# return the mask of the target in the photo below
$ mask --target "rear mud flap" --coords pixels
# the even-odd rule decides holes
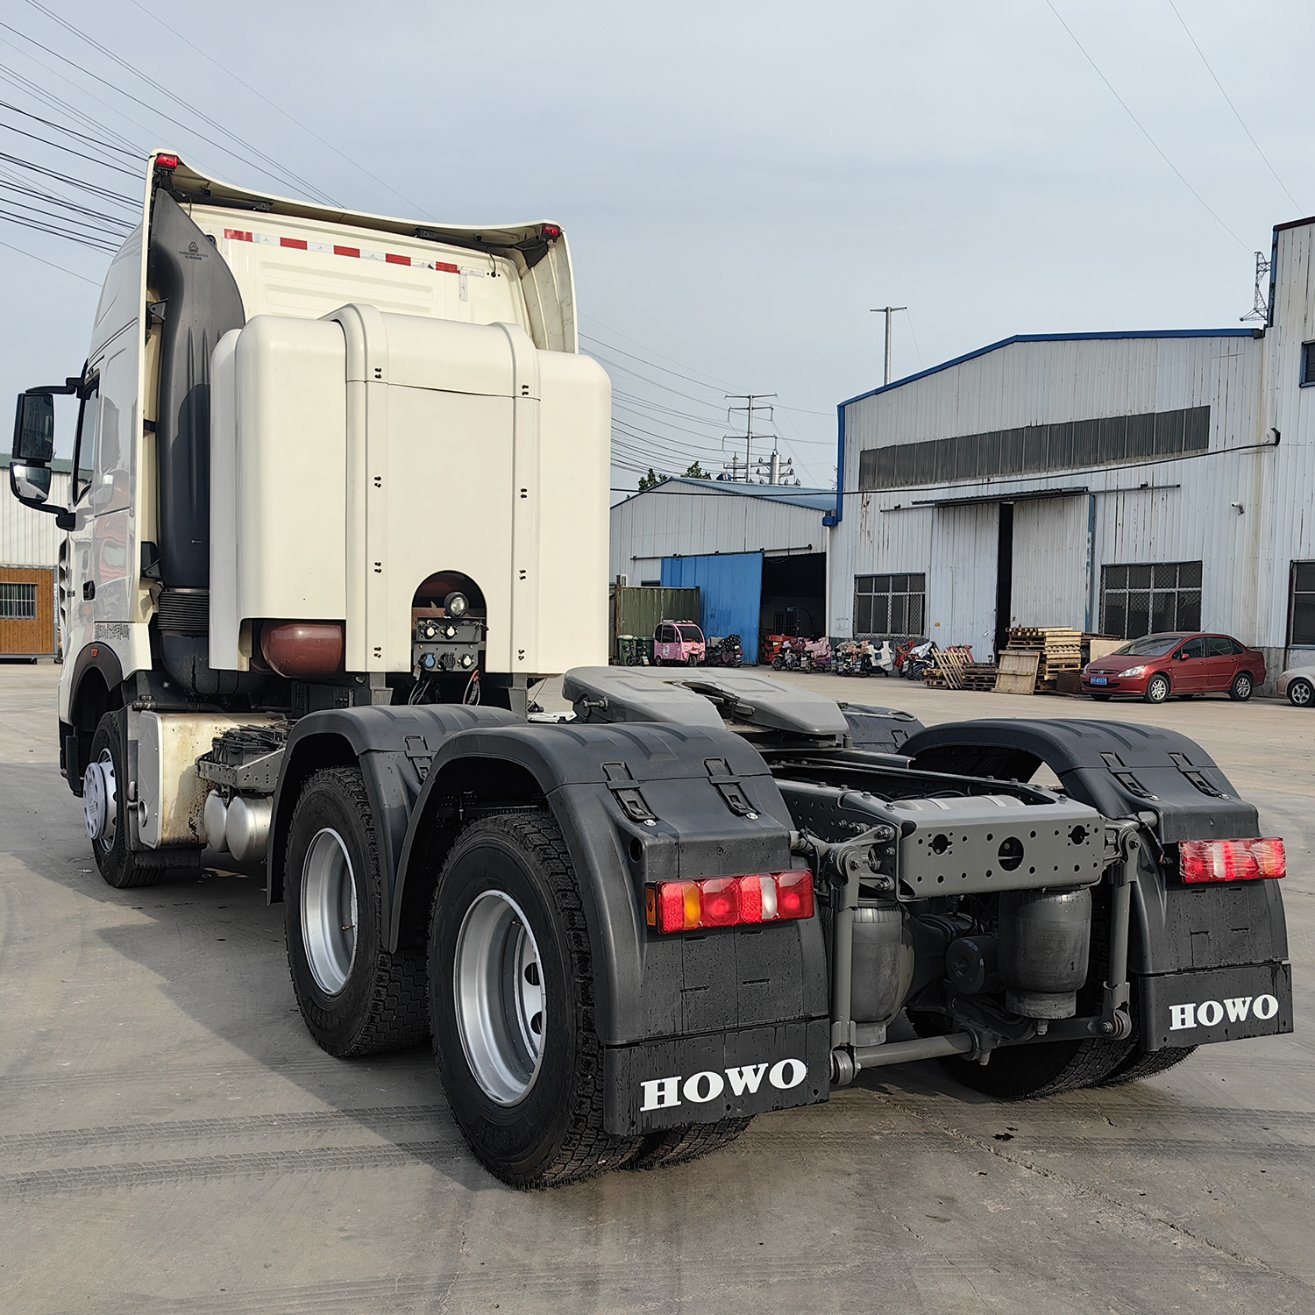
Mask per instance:
[[[605,1129],[612,1134],[627,1135],[751,1115],[827,1101],[830,1087],[830,1053],[829,1022],[824,1018],[733,1031],[670,1039],[605,1050],[604,1067],[606,1094]]]
[[[1152,1051],[1169,1046],[1188,1046],[1293,1032],[1293,1013],[1290,963],[1271,962],[1138,978],[1143,1048]]]

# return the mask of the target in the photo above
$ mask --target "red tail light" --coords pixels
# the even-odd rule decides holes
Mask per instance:
[[[155,159],[155,167],[167,171],[173,171],[177,169],[179,164],[179,160],[177,154],[158,154]]]
[[[662,933],[668,933],[810,918],[814,913],[814,891],[811,871],[791,871],[698,880],[653,883],[646,888],[646,924]]]
[[[1198,840],[1181,842],[1179,846],[1179,866],[1182,880],[1187,884],[1225,883],[1263,879],[1279,879],[1286,876],[1286,857],[1284,841],[1278,837],[1211,841]]]
[[[561,238],[562,229],[557,224],[544,224],[541,228],[542,237],[546,240],[551,241]]]

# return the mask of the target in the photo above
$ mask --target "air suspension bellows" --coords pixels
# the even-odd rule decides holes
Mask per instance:
[[[913,939],[907,927],[902,909],[897,904],[862,905],[854,910],[853,935],[853,972],[851,992],[851,1012],[856,1026],[855,1039],[859,1045],[884,1043],[886,1026],[900,1011],[908,994],[913,977],[915,956]]]
[[[1076,992],[1084,985],[1088,972],[1092,903],[1089,889],[1056,892],[1044,890],[1007,892],[1000,899],[998,966],[1006,987],[1006,1009],[1025,1017],[1049,1019],[1070,1018],[1077,1012]]]

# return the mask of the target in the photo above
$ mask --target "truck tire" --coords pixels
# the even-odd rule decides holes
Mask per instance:
[[[1131,1041],[1092,1040],[1044,1042],[995,1049],[986,1065],[956,1056],[939,1061],[957,1082],[977,1092],[1005,1101],[1040,1099],[1068,1091],[1103,1084],[1133,1053]],[[908,1017],[919,1037],[943,1035],[948,1028],[941,1015],[910,1011]]]
[[[1150,1053],[1138,1051],[1131,1055],[1101,1082],[1101,1086],[1115,1086],[1145,1079],[1166,1071],[1187,1059],[1194,1053],[1196,1046],[1186,1047],[1168,1047]]]
[[[290,972],[300,1011],[315,1041],[328,1053],[343,1058],[403,1049],[421,1041],[428,1031],[424,950],[403,948],[391,954],[383,948],[382,873],[371,805],[362,776],[356,767],[334,767],[314,773],[303,785],[292,815],[284,864],[285,931]]]
[[[669,1167],[692,1161],[732,1143],[746,1130],[752,1121],[751,1117],[723,1119],[713,1123],[680,1127],[645,1137],[635,1155],[627,1161],[626,1167],[644,1170]]]
[[[578,879],[560,831],[551,817],[537,811],[494,814],[473,822],[459,834],[447,856],[434,894],[429,941],[429,1000],[435,1059],[453,1116],[475,1155],[492,1174],[514,1187],[535,1188],[567,1183],[617,1166],[635,1153],[640,1139],[609,1134],[604,1130],[603,1054],[594,1025],[594,971]]]
[[[112,710],[102,716],[92,740],[87,769],[83,778],[83,805],[94,858],[104,880],[116,890],[154,885],[166,875],[168,867],[160,853],[135,851],[129,848],[129,830],[124,796],[129,778],[126,766],[126,718],[123,710]]]

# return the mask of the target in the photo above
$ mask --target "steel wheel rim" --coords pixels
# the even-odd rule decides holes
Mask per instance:
[[[301,919],[303,942],[312,976],[320,989],[330,996],[338,995],[344,988],[354,962],[357,936],[358,906],[352,864],[342,837],[333,828],[322,828],[311,840],[303,865],[301,887]]]
[[[84,819],[88,836],[104,853],[113,848],[117,834],[117,784],[113,758],[110,750],[105,748],[84,774],[83,789]]]
[[[1293,683],[1289,690],[1290,701],[1297,706],[1304,706],[1311,703],[1313,690],[1311,685],[1307,682],[1299,680]]]
[[[485,1094],[499,1105],[511,1106],[523,1099],[532,1086],[541,1067],[546,1014],[539,949],[527,918],[516,902],[500,890],[483,891],[467,910],[457,937],[454,965],[454,997],[459,1035],[470,1071]]]

